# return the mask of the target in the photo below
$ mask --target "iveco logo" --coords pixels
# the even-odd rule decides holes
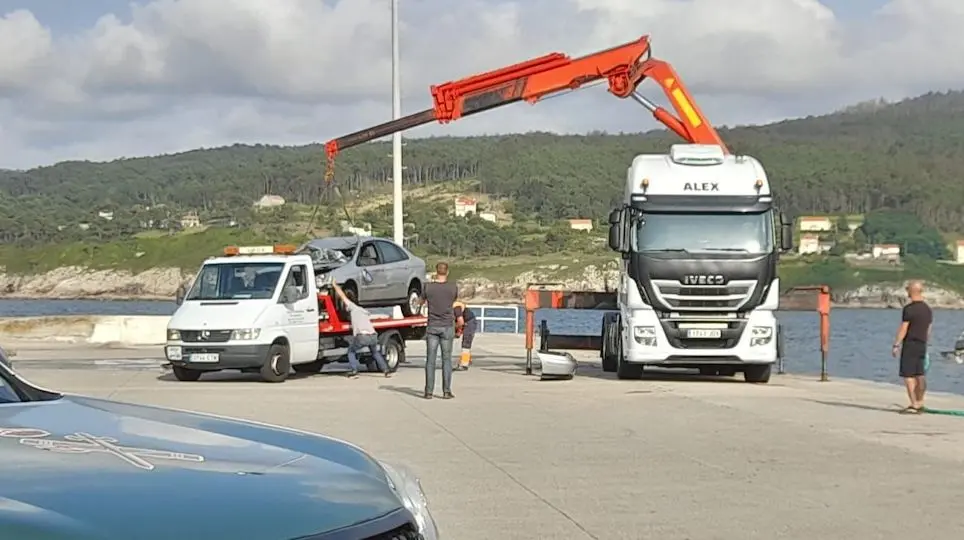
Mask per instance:
[[[724,285],[726,281],[725,277],[721,275],[685,275],[681,281],[682,285]]]

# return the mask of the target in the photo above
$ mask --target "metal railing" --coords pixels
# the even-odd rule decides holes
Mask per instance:
[[[520,310],[519,306],[505,305],[469,305],[468,307],[475,313],[479,321],[479,333],[486,333],[486,321],[495,322],[510,323],[514,329],[512,332],[518,334],[520,329]],[[509,312],[512,315],[503,315],[489,314],[494,311]]]

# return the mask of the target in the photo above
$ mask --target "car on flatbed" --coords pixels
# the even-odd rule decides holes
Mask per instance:
[[[318,266],[319,256],[291,246],[226,247],[224,256],[210,258],[203,263],[191,289],[168,323],[165,355],[177,379],[183,381],[197,381],[204,373],[226,370],[260,373],[263,380],[270,382],[283,382],[291,372],[317,373],[328,363],[344,361],[350,329],[326,284],[331,280],[326,265]],[[405,341],[424,338],[426,319],[420,315],[396,319],[388,317],[372,321],[379,335],[378,343],[391,371],[405,360]],[[371,364],[370,353],[361,359]]]
[[[415,316],[426,275],[426,262],[392,240],[376,237],[342,236],[314,239],[297,248],[296,253],[305,253],[312,257],[315,274],[320,278],[327,278],[339,284],[351,300],[362,307],[400,307],[404,316]]]
[[[188,539],[297,540],[435,540],[438,531],[417,477],[404,467],[383,463],[353,444],[318,434],[230,418],[63,394],[36,386],[0,362],[0,499],[0,540],[153,540]]]

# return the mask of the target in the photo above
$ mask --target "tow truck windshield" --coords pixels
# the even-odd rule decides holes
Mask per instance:
[[[721,213],[703,214],[681,213],[647,213],[635,227],[634,250],[641,253],[681,253],[685,254],[704,253],[762,254],[774,252],[774,231],[772,210],[759,213]]]
[[[204,265],[190,292],[186,297],[185,301],[264,299],[272,298],[284,267],[284,263],[260,263],[237,261],[239,262],[208,264]]]

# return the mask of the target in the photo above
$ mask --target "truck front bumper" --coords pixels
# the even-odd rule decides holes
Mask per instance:
[[[200,346],[196,344],[170,343],[165,346],[165,355],[168,361],[173,365],[197,370],[212,371],[227,369],[248,369],[262,367],[267,357],[271,344],[223,344]]]
[[[771,312],[754,312],[749,315],[742,333],[732,339],[728,347],[701,346],[692,340],[688,340],[690,346],[680,346],[681,340],[668,337],[655,312],[635,312],[631,322],[624,330],[624,362],[666,367],[693,368],[707,366],[737,366],[749,364],[774,364],[778,357],[777,341],[779,333],[777,320]]]

